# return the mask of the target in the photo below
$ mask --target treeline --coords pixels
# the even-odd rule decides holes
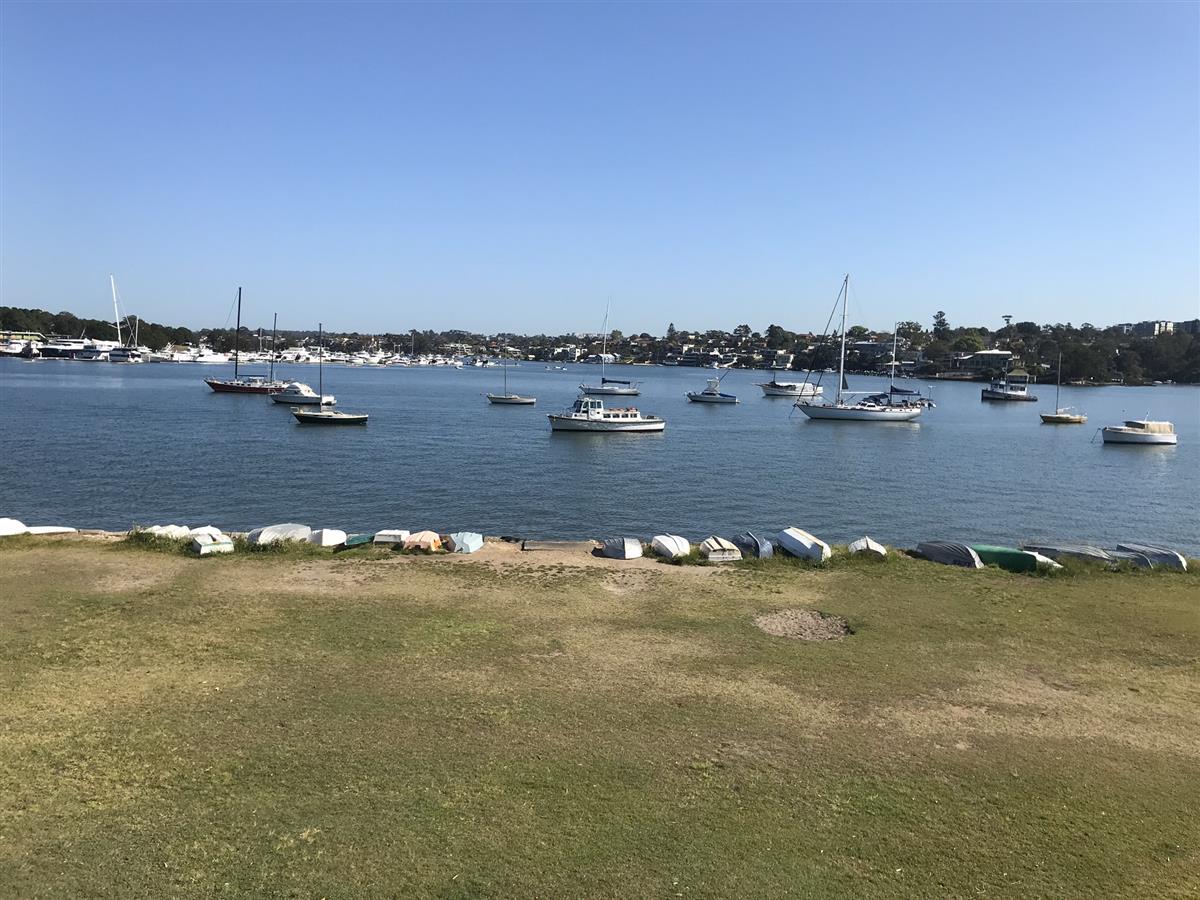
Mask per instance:
[[[0,330],[41,333],[46,336],[86,337],[98,340],[116,340],[116,328],[112,321],[80,318],[69,312],[50,313],[44,310],[0,306]],[[136,321],[131,317],[122,323],[122,340],[128,344],[136,331],[138,343],[159,350],[168,344],[194,343],[196,336],[190,329]]]

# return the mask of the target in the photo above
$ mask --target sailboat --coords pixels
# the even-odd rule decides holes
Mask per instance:
[[[122,340],[121,329],[121,319],[118,302],[118,296],[115,284],[115,276],[110,273],[110,281],[114,310],[114,320],[117,336],[117,346],[110,348],[108,358],[110,362],[119,363],[139,363],[145,361],[140,348],[137,345],[136,331],[128,336],[132,339],[132,343],[125,345]]]
[[[368,420],[368,414],[362,413],[348,413],[322,407],[318,404],[319,408],[315,410],[306,410],[295,406],[290,409],[299,424],[332,425],[365,425]],[[323,396],[323,365],[324,353],[322,344],[323,326],[319,322],[318,336],[319,385],[318,396]]]
[[[833,403],[815,403],[802,398],[793,404],[811,419],[889,422],[900,422],[915,419],[923,412],[924,404],[905,400],[896,404],[890,390],[888,395],[868,395],[861,392],[849,392],[845,374],[846,333],[849,274],[844,277],[840,295],[843,302],[840,355],[837,393]],[[860,400],[849,402],[844,398],[862,396]]]
[[[240,317],[241,309],[242,289],[239,285],[237,301],[237,315],[234,339],[234,379],[205,378],[205,383],[215,392],[230,393],[273,394],[283,390],[285,386],[283,382],[277,381],[272,377],[267,379],[257,376],[243,378],[239,376]]]
[[[609,307],[607,305],[603,326],[601,364],[601,382],[599,386],[583,384],[579,386],[582,394],[589,395],[601,395],[634,396],[640,395],[640,391],[637,386],[640,382],[632,382],[627,380],[611,379],[604,377],[606,367]]]
[[[1059,407],[1059,401],[1061,386],[1062,355],[1061,350],[1058,357],[1055,413],[1041,413],[1040,418],[1044,424],[1084,424],[1087,420],[1086,414],[1075,412],[1073,407]]]
[[[536,402],[536,398],[523,396],[516,394],[509,393],[507,386],[507,357],[503,357],[504,383],[504,389],[502,394],[495,394],[489,393],[485,395],[489,402],[494,404],[509,405],[534,405]]]

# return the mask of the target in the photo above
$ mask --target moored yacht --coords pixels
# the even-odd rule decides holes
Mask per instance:
[[[694,402],[717,403],[735,404],[739,402],[736,395],[720,392],[720,378],[709,378],[707,382],[707,387],[702,391],[690,391],[685,394],[688,400]]]
[[[568,431],[606,433],[623,432],[662,432],[665,428],[665,421],[661,417],[642,414],[637,408],[605,408],[602,400],[586,396],[578,397],[570,410],[560,414],[548,414],[552,431]]]
[[[205,382],[214,392],[226,393],[274,394],[284,390],[284,383],[273,378],[273,357],[271,377],[265,379],[260,376],[246,377],[239,377],[239,349],[241,298],[242,290],[239,286],[238,293],[234,348],[234,379],[205,378]]]
[[[277,403],[295,405],[318,405],[322,406],[335,405],[336,401],[334,395],[325,395],[317,393],[309,385],[299,382],[288,382],[280,392],[270,394],[270,399]]]
[[[1177,445],[1177,436],[1172,422],[1144,420],[1127,420],[1121,426],[1106,426],[1101,429],[1103,443],[1154,445]]]
[[[635,396],[640,395],[639,382],[625,380],[604,378],[607,361],[607,340],[608,334],[607,325],[609,310],[606,306],[606,313],[604,319],[602,339],[602,351],[600,355],[601,377],[599,385],[580,384],[579,389],[583,395],[629,396]]]
[[[795,399],[819,397],[823,392],[823,387],[809,382],[796,382],[778,381],[776,376],[773,372],[771,381],[763,383],[756,383],[763,391],[765,397],[790,397]]]

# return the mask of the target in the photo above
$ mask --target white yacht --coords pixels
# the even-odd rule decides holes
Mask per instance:
[[[271,399],[277,403],[295,405],[318,405],[322,406],[335,405],[336,401],[334,395],[327,395],[319,394],[306,384],[298,382],[288,382],[280,392],[271,394]]]
[[[1106,426],[1101,429],[1103,443],[1139,444],[1146,445],[1177,445],[1177,437],[1172,422],[1144,420],[1127,420],[1121,426]]]
[[[665,421],[661,417],[642,414],[637,408],[605,408],[603,401],[587,396],[582,396],[576,399],[572,408],[564,413],[548,415],[552,431],[594,432],[598,433],[631,432],[643,433],[662,432],[665,428]]]
[[[1017,368],[992,381],[988,387],[981,390],[981,401],[1015,401],[1036,402],[1038,398],[1028,392],[1029,377],[1025,369]]]
[[[846,275],[839,295],[843,306],[842,315],[841,344],[837,393],[833,403],[814,403],[806,399],[796,399],[794,406],[811,419],[843,421],[902,422],[917,418],[924,411],[925,403],[904,399],[898,400],[892,391],[886,394],[866,394],[848,391],[845,376],[846,329],[849,275]],[[862,397],[852,403],[847,397]]]
[[[823,387],[809,382],[798,382],[778,381],[776,376],[773,372],[771,381],[763,383],[756,383],[763,391],[765,397],[790,397],[794,399],[813,398],[823,395]]]
[[[739,400],[736,395],[720,392],[720,378],[709,378],[707,382],[707,387],[702,391],[690,391],[685,394],[688,400],[694,402],[738,404]]]
[[[142,353],[140,349],[136,347],[124,346],[109,350],[108,355],[109,361],[115,363],[140,363],[146,361],[146,357]]]
[[[602,351],[600,355],[601,377],[599,385],[580,384],[579,388],[582,394],[589,395],[624,396],[636,396],[640,394],[638,386],[639,382],[605,378],[605,372],[607,355],[607,340],[608,334],[607,325],[609,310],[606,306],[606,313],[604,318],[602,340]]]

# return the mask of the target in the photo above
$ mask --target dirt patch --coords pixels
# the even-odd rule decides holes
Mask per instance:
[[[780,610],[776,612],[759,616],[754,619],[755,625],[769,635],[810,641],[829,640],[838,640],[853,633],[846,620],[840,617],[827,615],[815,610],[799,608]]]

